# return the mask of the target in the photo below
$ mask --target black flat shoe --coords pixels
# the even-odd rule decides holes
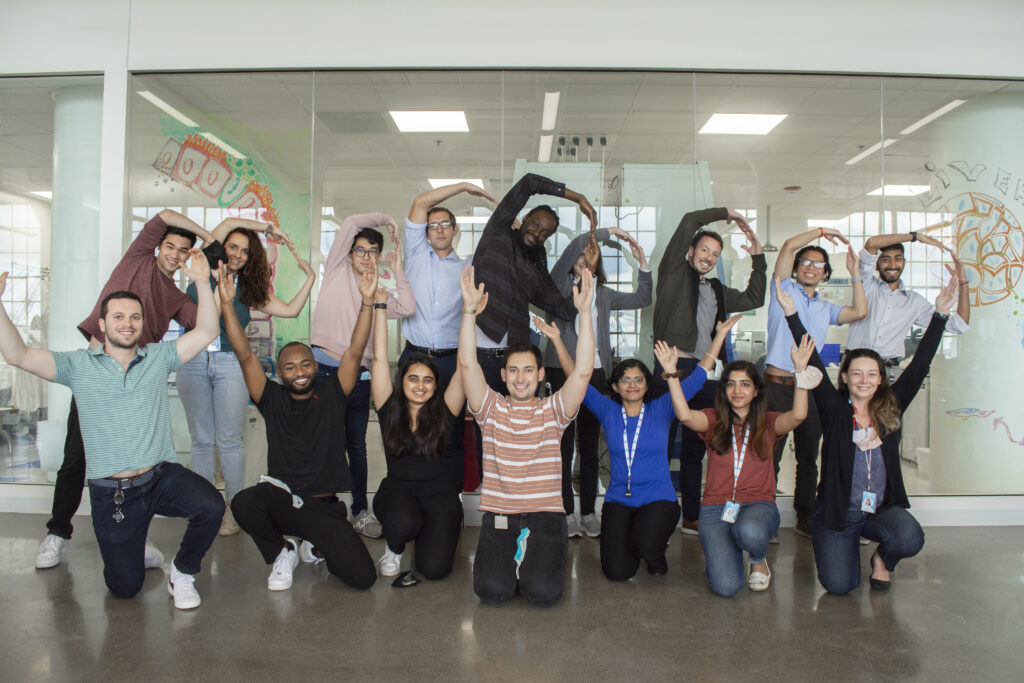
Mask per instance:
[[[872,577],[869,581],[871,589],[881,591],[888,591],[891,586],[891,581],[878,579]],[[874,570],[874,560],[877,556],[877,549],[869,559],[869,567],[872,574]]]

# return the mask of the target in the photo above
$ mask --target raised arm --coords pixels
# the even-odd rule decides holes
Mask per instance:
[[[583,233],[573,238],[565,248],[550,271],[551,276],[561,296],[568,297],[571,293],[573,277],[572,271],[580,255],[585,249],[591,240],[603,241],[609,238],[612,229],[599,229],[592,233]]]
[[[487,297],[484,284],[474,285],[475,277],[474,268],[467,264],[462,273],[460,283],[463,299],[463,313],[460,327],[457,357],[466,398],[471,411],[478,412],[482,406],[488,389],[485,377],[476,356],[476,317],[485,304]]]
[[[892,388],[901,404],[901,409],[905,410],[922,385],[935,354],[940,346],[942,334],[948,321],[950,312],[959,284],[959,278],[954,274],[936,297],[935,311],[911,361],[905,370],[893,384]]]
[[[818,410],[823,413],[826,408],[831,409],[832,405],[841,399],[838,392],[826,373],[826,369],[814,344],[812,343],[811,355],[808,364],[814,366],[822,373],[823,378],[813,391]],[[808,334],[806,329],[796,313],[793,301],[789,294],[782,289],[780,280],[777,276],[774,280],[776,292],[776,299],[783,310],[786,321],[790,329],[793,339],[801,339]]]
[[[791,410],[779,415],[775,423],[775,432],[777,436],[781,436],[793,430],[806,419],[808,411],[808,394],[807,389],[797,386],[794,390],[794,395]],[[814,348],[814,343],[809,334],[804,334],[799,345],[793,344],[790,353],[796,374],[806,369]]]
[[[295,318],[300,314],[305,305],[316,279],[316,273],[307,261],[302,258],[295,250],[290,242],[284,241],[295,258],[300,269],[306,276],[304,283],[290,301],[286,302],[273,293],[269,293],[269,300],[260,310],[269,315],[284,318]]]
[[[189,218],[178,212],[168,209],[164,209],[158,214],[167,226],[179,228],[193,233],[207,245],[214,240],[214,236]]]
[[[694,236],[698,230],[708,224],[722,220],[737,221],[737,225],[746,225],[746,220],[737,212],[723,207],[719,207],[690,212],[684,215],[665,248],[659,263],[659,279],[667,273],[681,273],[680,265],[686,258]]]
[[[958,280],[958,295],[956,311],[956,315],[960,317],[965,325],[955,331],[959,333],[966,330],[962,329],[964,326],[969,325],[971,308],[970,304],[969,289],[969,282],[965,268],[955,252],[950,250],[950,254],[954,262],[954,267],[946,266],[951,277],[955,276]]]
[[[499,203],[491,195],[481,188],[468,182],[462,182],[433,189],[418,196],[413,201],[408,216],[409,222],[416,224],[426,223],[429,209],[461,193],[466,193],[472,196],[483,198],[495,205]]]
[[[578,313],[579,331],[575,355],[576,361],[572,373],[566,372],[567,378],[560,392],[562,405],[566,416],[575,416],[585,396],[593,370],[595,354],[595,343],[592,316],[592,304],[594,293],[594,279],[589,270],[585,268],[581,270],[581,286],[573,288],[573,300]]]
[[[729,332],[736,323],[742,318],[742,314],[737,313],[724,321],[717,323],[715,334],[707,350],[699,361],[699,365],[709,372],[713,370]]]
[[[210,278],[210,268],[205,256],[200,249],[191,249],[189,264],[184,271],[195,284],[198,301],[195,328],[178,338],[176,343],[177,351],[182,363],[188,362],[208,346],[220,333],[219,319],[220,313],[209,284]],[[219,279],[230,279],[225,276]],[[229,302],[228,308],[232,308]]]
[[[378,288],[374,298],[373,347],[373,357],[371,365],[371,392],[375,406],[383,406],[392,394],[393,389],[388,358],[387,333],[387,291],[383,288]]]
[[[844,324],[860,320],[867,316],[868,310],[863,278],[860,274],[859,259],[849,244],[846,256],[846,263],[853,285],[853,306],[844,306],[837,317],[837,323]]]
[[[56,381],[56,367],[53,355],[49,350],[27,347],[16,327],[10,319],[0,299],[0,352],[7,363],[26,371],[48,381]],[[5,292],[8,272],[0,273],[0,297]]]
[[[784,242],[779,252],[775,267],[774,276],[780,279],[786,279],[792,276],[794,268],[794,260],[796,252],[801,248],[820,238],[826,239],[833,244],[849,244],[847,238],[834,228],[815,228],[803,233],[791,237]]]
[[[532,321],[539,331],[547,338],[554,349],[560,365],[563,371],[567,376],[573,372],[575,364],[567,349],[561,339],[560,332],[556,324],[543,321],[537,316],[532,316]]]
[[[282,242],[290,246],[293,244],[286,234],[281,231],[279,227],[273,225],[272,223],[237,217],[228,217],[221,221],[215,228],[212,234],[212,238],[223,243],[230,232],[238,228],[248,229],[260,234],[265,234],[267,238]]]
[[[939,248],[945,251],[950,251],[947,247],[937,240],[924,233],[914,232],[908,233],[896,233],[872,236],[864,243],[864,248],[869,254],[876,255],[878,251],[897,244],[911,242],[918,242]],[[933,226],[936,227],[944,227],[949,222]]]
[[[654,353],[664,372],[676,417],[682,423],[696,432],[707,432],[709,425],[707,417],[700,411],[695,411],[690,409],[686,400],[677,368],[678,350],[675,346],[669,347],[665,341],[660,340],[655,343]]]
[[[232,304],[236,293],[232,277],[221,277],[218,282],[218,289],[219,297],[222,303],[222,317],[227,336],[241,369],[248,392],[254,403],[259,403],[266,385],[267,379],[261,364],[252,352],[244,331],[241,326]]]
[[[350,395],[358,379],[360,363],[369,339],[372,322],[372,314],[374,310],[374,303],[378,288],[377,261],[372,258],[370,266],[365,270],[359,283],[358,288],[361,298],[361,305],[348,347],[342,355],[337,373],[338,379],[345,394]]]

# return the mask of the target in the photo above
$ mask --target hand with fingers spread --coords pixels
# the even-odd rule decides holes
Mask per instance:
[[[846,266],[851,278],[860,278],[860,265],[859,258],[851,246],[848,245],[848,249],[845,258]]]
[[[376,257],[371,260],[371,266],[364,271],[359,282],[358,287],[364,305],[372,307],[375,300],[378,287],[378,275]]]
[[[740,245],[742,249],[752,256],[764,253],[763,251],[761,243],[755,232],[747,225],[739,225],[740,229],[748,240],[749,244]]]
[[[190,259],[187,265],[183,269],[190,279],[198,284],[208,282],[211,274],[211,270],[208,262],[202,250],[197,248],[193,248],[189,250],[190,252]]]
[[[235,283],[235,278],[225,273],[218,279],[217,286],[221,301],[224,306],[230,306],[235,298],[237,289]]]
[[[948,316],[954,303],[957,299],[957,292],[960,282],[959,277],[954,273],[947,284],[940,291],[935,300],[935,308],[936,312],[942,315]]]
[[[781,279],[776,275],[773,279],[776,293],[776,299],[787,317],[788,316],[796,312],[795,306],[792,298],[781,286]]]
[[[675,372],[677,368],[678,350],[676,346],[670,346],[663,340],[658,340],[654,346],[654,353],[655,357],[662,367],[664,372],[670,373]]]
[[[736,313],[725,320],[717,323],[715,331],[715,336],[724,338],[728,333],[744,315],[741,313]]]
[[[808,334],[804,334],[801,339],[799,346],[795,343],[791,346],[790,357],[793,362],[795,371],[799,372],[806,369],[814,349],[814,343],[812,338]]]
[[[588,268],[582,268],[580,272],[581,276],[580,285],[573,285],[573,301],[575,306],[578,311],[589,310],[593,301],[594,287],[594,278],[591,272]]]
[[[475,284],[475,273],[474,268],[468,264],[463,270],[460,281],[460,285],[463,297],[463,314],[479,314],[485,307],[488,295],[485,291],[485,283]]]
[[[727,221],[729,223],[735,223],[743,231],[749,230],[749,225],[744,216],[734,209],[727,209],[728,214]]]
[[[818,228],[819,232],[819,237],[827,240],[834,245],[843,244],[850,245],[849,240],[838,230],[834,228]]]
[[[531,317],[533,323],[541,333],[548,339],[554,342],[555,341],[560,340],[560,331],[554,323],[547,322],[535,315]]]

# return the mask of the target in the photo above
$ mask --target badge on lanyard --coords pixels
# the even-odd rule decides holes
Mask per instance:
[[[735,500],[738,480],[742,467],[749,438],[750,428],[750,424],[745,424],[744,435],[741,447],[737,448],[735,432],[735,428],[731,429],[733,459],[734,459],[734,482],[731,500],[727,501],[724,505],[721,516],[721,520],[730,524],[735,524],[741,504]]]
[[[624,405],[621,410],[624,425],[623,436],[623,445],[627,468],[627,483],[624,495],[627,499],[632,497],[631,486],[631,473],[645,410],[645,406],[642,404],[632,442],[632,446],[630,446],[627,436],[628,427],[626,411]]]
[[[735,501],[727,501],[722,511],[721,520],[730,524],[735,524],[741,504]]]
[[[876,506],[877,494],[870,491],[863,491],[862,495],[861,512],[874,513],[876,512]]]

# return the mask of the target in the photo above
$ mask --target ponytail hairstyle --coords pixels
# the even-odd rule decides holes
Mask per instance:
[[[856,348],[848,351],[841,364],[837,389],[840,394],[849,398],[849,387],[843,379],[843,375],[848,373],[852,360],[859,358],[869,358],[877,363],[880,375],[881,381],[869,403],[869,413],[879,437],[883,437],[900,429],[902,420],[899,401],[892,389],[881,356],[876,352],[867,348]]]
[[[444,454],[449,434],[449,424],[448,409],[444,399],[444,393],[438,384],[438,370],[436,364],[425,354],[413,353],[398,366],[391,400],[395,403],[381,418],[381,429],[385,453],[391,457],[417,456],[428,459],[437,459]],[[419,410],[417,430],[413,432],[410,425],[409,403],[404,391],[404,379],[413,365],[423,365],[432,373],[435,383],[435,392]]]
[[[711,448],[719,455],[730,453],[732,449],[733,426],[747,424],[752,425],[753,437],[750,443],[756,458],[763,461],[771,459],[773,455],[774,435],[770,433],[767,416],[767,399],[763,380],[755,365],[747,361],[737,360],[726,365],[719,381],[714,404],[716,419],[709,441]],[[727,383],[733,372],[745,374],[753,383],[756,393],[750,405],[746,420],[741,420],[728,401]]]

